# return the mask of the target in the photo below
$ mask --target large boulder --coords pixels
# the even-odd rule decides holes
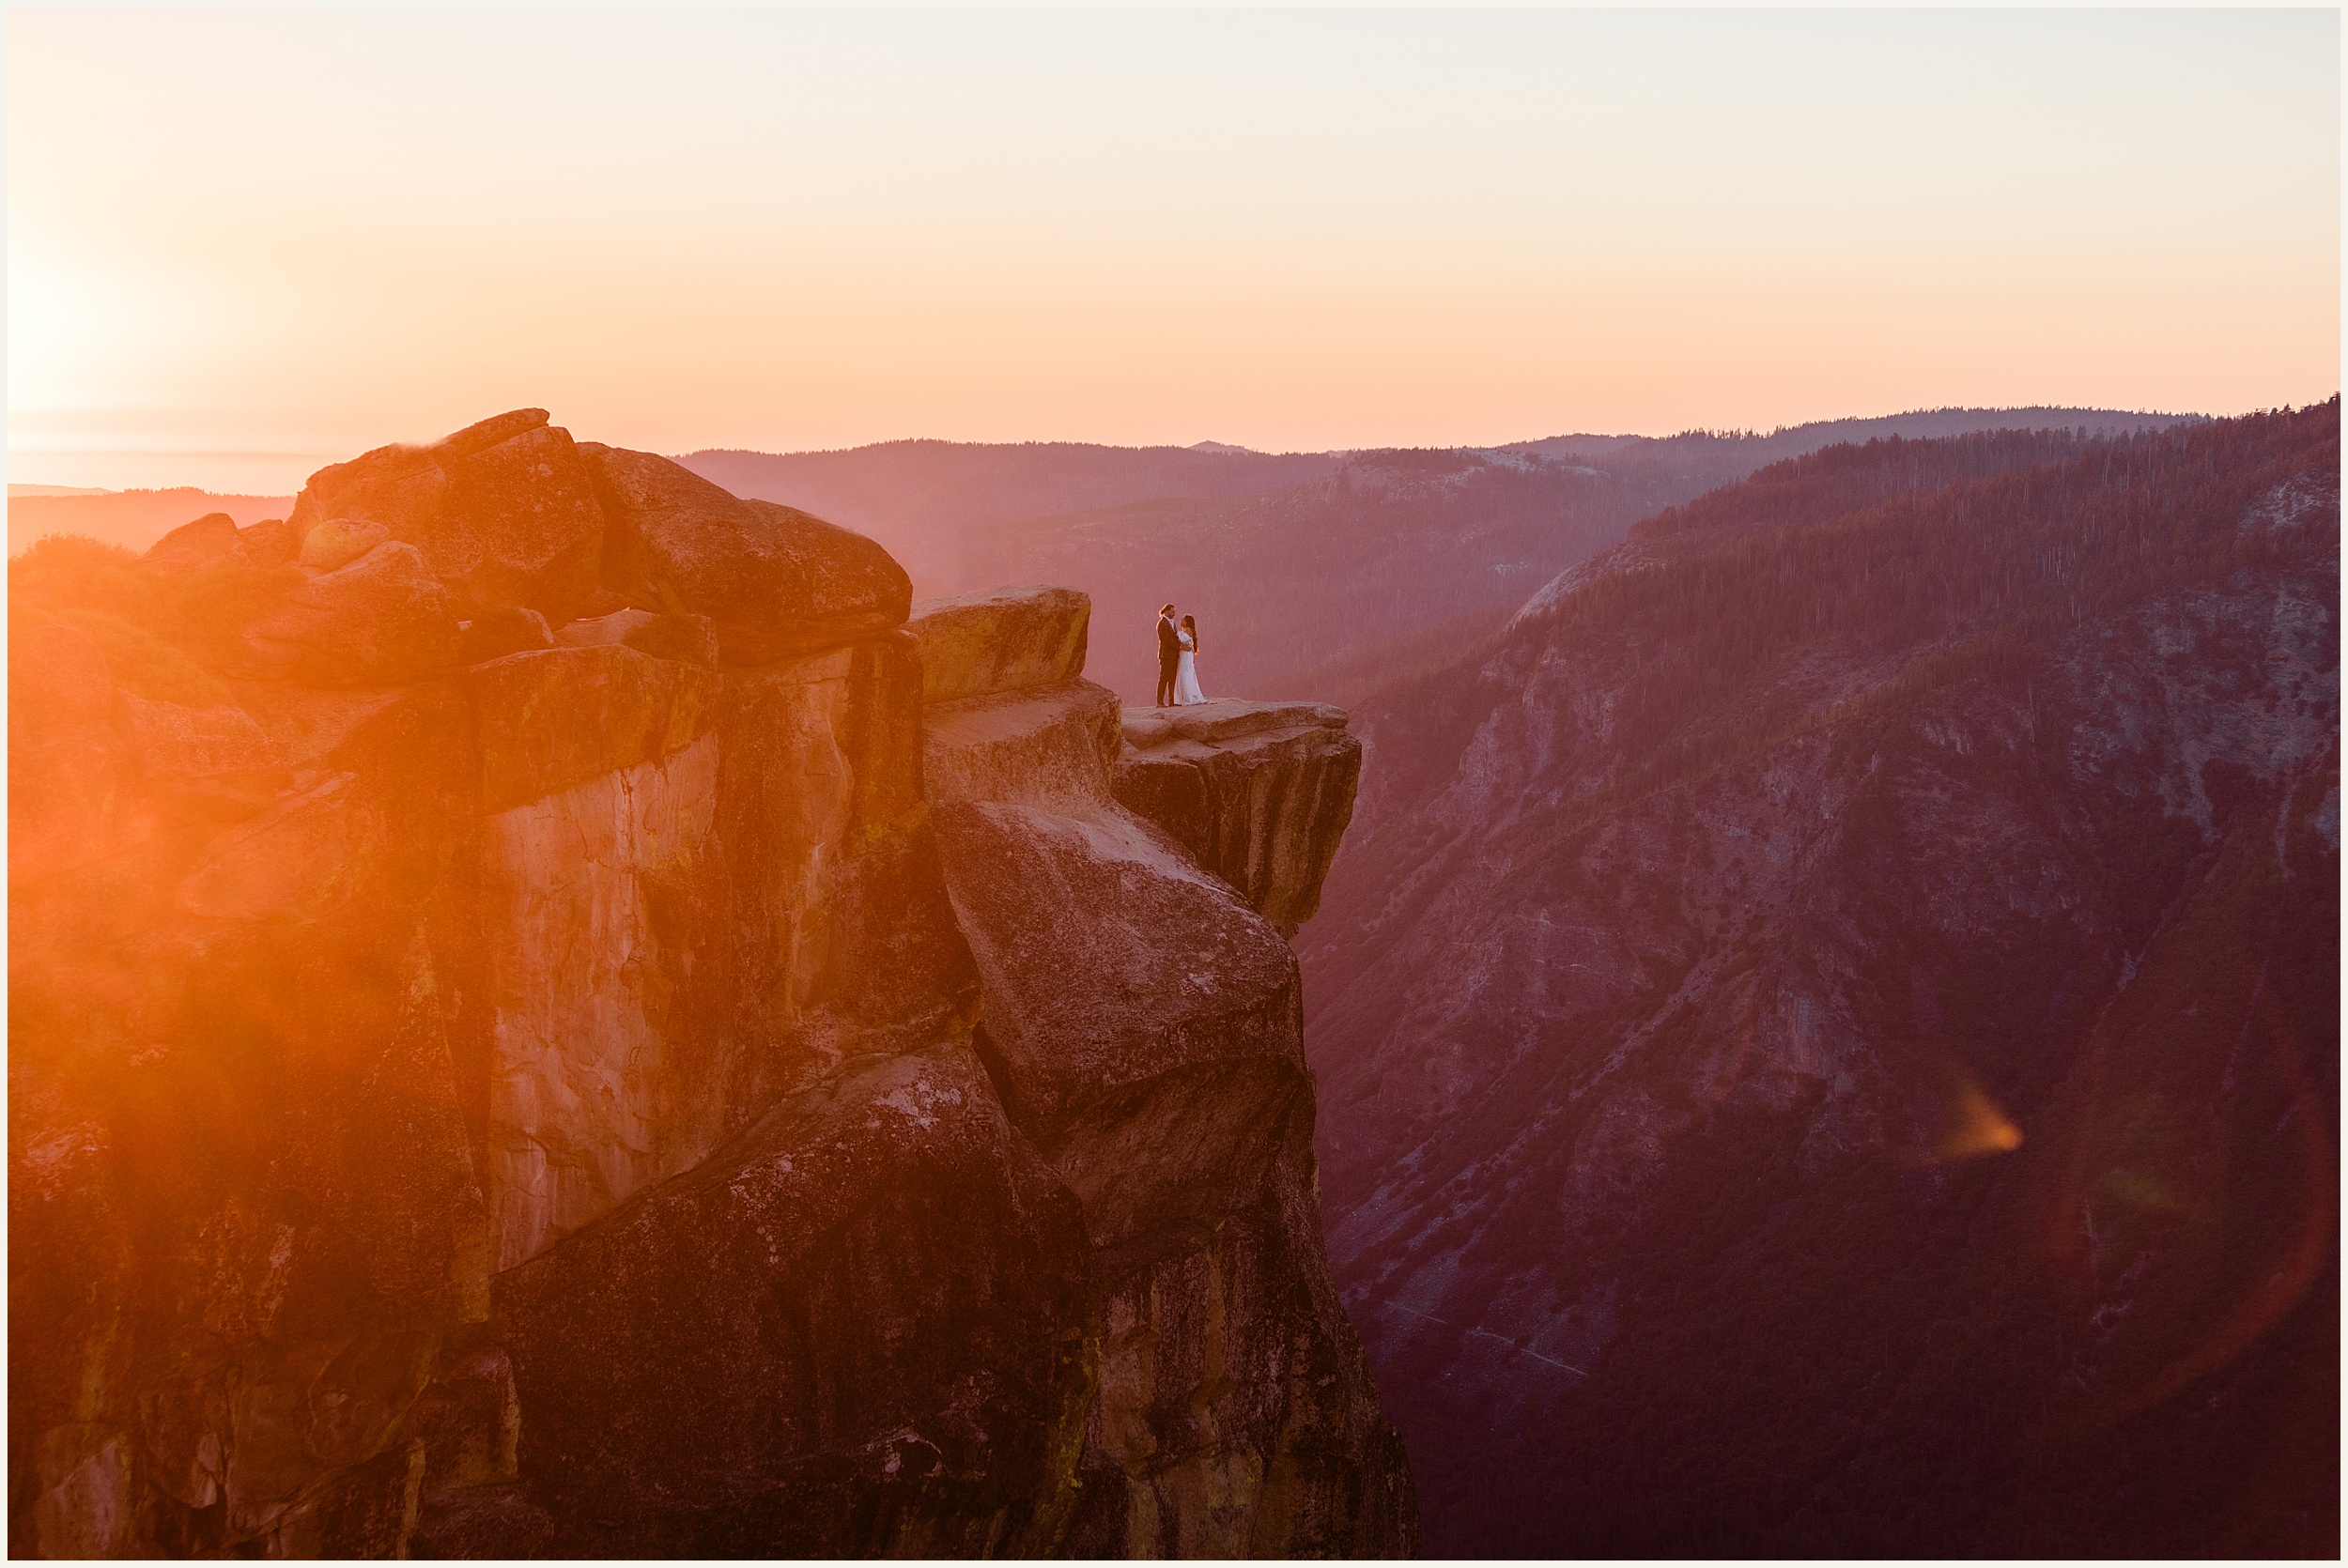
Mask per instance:
[[[1109,803],[1112,762],[1119,742],[1120,704],[1114,693],[1081,679],[1053,687],[932,702],[925,710],[925,776],[930,799],[941,805],[972,800],[1019,803],[1065,809],[1091,810]]]
[[[663,457],[590,444],[581,447],[598,475],[612,527],[604,579],[636,608],[709,617],[725,660],[753,666],[887,633],[904,623],[910,605],[910,582],[904,570],[873,541],[784,505],[738,499]]]
[[[1084,1237],[1074,1200],[1010,1127],[968,1046],[953,1041],[849,1068],[783,1101],[706,1163],[499,1279],[496,1292],[524,1408],[519,1462],[532,1497],[557,1523],[561,1553],[603,1556],[1024,1556],[1049,1552],[1066,1529],[1088,1391],[1081,1325],[1088,1293]]]
[[[979,966],[986,1005],[983,1042],[1012,1115],[1084,1201],[1088,1229],[1096,1245],[1145,1256],[1186,1244],[1259,1181],[1278,1126],[1309,1093],[1302,1051],[1300,992],[1294,958],[1276,931],[1153,829],[1117,810],[1078,818],[1028,807],[975,803],[941,807],[937,815],[950,894]]]
[[[263,660],[306,684],[328,686],[398,684],[439,671],[456,661],[462,636],[448,592],[433,575],[420,552],[405,543],[381,544],[341,568],[314,576],[289,593],[281,607],[246,627],[245,641]]]
[[[414,546],[434,576],[450,590],[456,617],[516,605],[537,610],[555,625],[584,612],[597,597],[606,521],[593,479],[566,430],[548,425],[545,409],[522,409],[476,423],[427,446],[387,446],[311,475],[287,522],[304,545],[316,528],[337,519],[380,524],[392,539]]]
[[[927,600],[914,606],[908,627],[919,642],[923,665],[923,699],[931,703],[1054,685],[1076,679],[1085,668],[1090,606],[1088,594],[1063,587],[1012,587],[961,597]]]
[[[239,529],[229,514],[212,513],[168,531],[146,551],[142,559],[148,565],[172,573],[191,572],[221,561],[235,558],[239,552]]]
[[[285,519],[267,518],[239,530],[238,546],[240,557],[246,563],[264,569],[290,564],[297,560],[301,544]]]
[[[338,570],[379,545],[390,542],[391,535],[383,524],[367,518],[333,517],[314,523],[301,539],[297,558],[301,565],[321,573]]]
[[[1326,875],[1352,815],[1362,759],[1362,744],[1347,732],[1345,712],[1323,704],[1218,701],[1168,710],[1132,710],[1123,716],[1123,746],[1115,766],[1114,792],[1120,803],[1166,829],[1207,869],[1235,888],[1289,936],[1316,912]]]

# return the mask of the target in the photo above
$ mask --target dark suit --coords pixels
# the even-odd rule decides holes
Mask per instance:
[[[1179,632],[1173,619],[1162,614],[1157,621],[1159,665],[1155,706],[1172,706],[1181,648]]]

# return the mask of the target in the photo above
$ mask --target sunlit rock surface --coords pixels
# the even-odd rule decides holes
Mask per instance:
[[[669,496],[663,460],[584,447],[525,409],[423,449],[387,449],[317,475],[289,525],[186,529],[151,558],[48,545],[11,564],[10,1545],[19,1555],[1398,1554],[1417,1545],[1411,1483],[1321,1260],[1294,960],[1269,923],[1171,838],[1115,804],[1116,700],[1082,680],[1082,595],[1026,590],[994,609],[1011,650],[959,625],[949,699],[927,703],[928,643],[906,630],[903,576],[869,540],[718,493]]]
[[[533,608],[558,623],[582,613],[597,592],[608,522],[591,474],[567,431],[548,425],[545,409],[521,409],[485,421],[425,447],[383,447],[312,475],[286,521],[305,549],[317,529],[336,519],[369,520],[418,551],[434,576],[449,588],[460,616],[514,604]]]
[[[1090,605],[1086,595],[1067,588],[1020,587],[915,604],[908,626],[920,646],[924,673],[923,697],[929,702],[1021,691],[1070,682],[1082,674],[1086,663]]]
[[[709,616],[726,658],[739,663],[760,663],[900,627],[910,607],[910,583],[902,568],[874,542],[784,505],[737,499],[664,457],[593,444],[584,448],[612,522],[603,569],[606,583],[635,608]]]
[[[395,684],[422,677],[455,663],[462,636],[451,597],[413,546],[387,541],[328,570],[320,570],[290,593],[283,608],[246,628],[245,638],[270,673],[288,673],[304,684],[330,686]]]

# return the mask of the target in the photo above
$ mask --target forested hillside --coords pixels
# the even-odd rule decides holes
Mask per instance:
[[[1879,441],[1814,453],[1645,522],[1452,665],[1392,683],[1355,710],[1367,748],[1361,805],[1319,918],[1301,934],[1333,1259],[1422,1484],[1430,1551],[1466,1555],[2326,1553],[2337,1539],[2338,402],[2314,408],[2097,440],[2053,435]]]

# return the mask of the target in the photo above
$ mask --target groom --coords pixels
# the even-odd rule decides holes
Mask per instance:
[[[1158,677],[1154,706],[1162,707],[1173,704],[1180,652],[1180,634],[1174,617],[1175,606],[1170,603],[1162,607],[1157,623],[1158,660]]]

